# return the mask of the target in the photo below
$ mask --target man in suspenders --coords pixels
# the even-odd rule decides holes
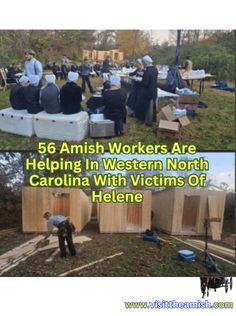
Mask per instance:
[[[43,218],[47,220],[48,231],[43,239],[39,241],[39,244],[44,241],[48,239],[52,233],[54,226],[58,228],[57,232],[59,243],[60,252],[60,256],[61,258],[66,257],[66,250],[65,241],[67,242],[68,248],[71,256],[75,256],[76,254],[75,246],[74,246],[72,238],[73,228],[70,222],[69,222],[67,218],[62,215],[53,215],[49,212],[45,212],[43,216]]]
[[[43,75],[43,71],[41,62],[40,62],[35,58],[36,54],[32,49],[30,49],[25,51],[25,56],[26,60],[24,66],[24,70],[23,75],[25,75],[28,77],[32,75],[36,75],[40,77],[38,78],[41,80]]]

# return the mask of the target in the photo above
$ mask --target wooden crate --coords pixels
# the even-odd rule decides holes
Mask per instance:
[[[144,199],[142,203],[98,203],[98,213],[99,229],[101,233],[126,233],[128,232],[133,233],[138,232],[142,232],[151,227],[151,200],[152,198],[151,191],[147,190],[132,190],[132,192],[142,192]],[[131,190],[117,190],[124,192],[124,191],[131,192]]]
[[[214,216],[220,217],[220,222],[212,225],[209,233],[217,234],[217,239],[221,234],[223,225],[225,202],[226,193],[222,191],[216,191],[204,189],[186,188],[171,188],[160,191],[154,192],[152,196],[152,209],[154,213],[152,224],[169,233],[175,235],[205,235],[205,230],[204,223],[205,219]],[[217,206],[214,212],[212,210],[212,205],[209,205],[209,197],[215,201],[213,205]]]
[[[89,222],[91,215],[92,205],[88,197],[81,189],[61,188],[22,187],[22,214],[23,232],[42,232],[47,231],[47,223],[45,219],[43,219],[43,215],[46,211],[50,211],[53,215],[59,214],[70,218],[71,222],[75,225],[77,231],[81,231],[85,225]]]

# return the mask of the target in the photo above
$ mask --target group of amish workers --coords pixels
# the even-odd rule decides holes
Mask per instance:
[[[29,49],[25,54],[26,60],[24,66],[24,72],[17,85],[12,88],[10,95],[10,104],[16,110],[21,110],[26,109],[30,114],[35,114],[41,111],[45,111],[49,114],[63,113],[68,115],[78,113],[83,110],[81,103],[83,98],[82,94],[85,90],[86,83],[92,94],[94,90],[89,80],[90,67],[86,58],[81,66],[88,72],[82,72],[82,89],[77,83],[79,76],[78,72],[69,71],[67,75],[67,81],[62,87],[58,87],[56,83],[56,76],[50,71],[45,76],[46,85],[42,86],[42,80],[43,74],[42,65],[35,57],[35,52]],[[130,73],[133,82],[132,89],[128,99],[126,92],[121,86],[121,82],[120,77],[111,71],[108,57],[104,61],[101,70],[101,75],[103,79],[103,85],[102,98],[94,100],[99,104],[99,112],[95,111],[94,113],[103,113],[106,119],[114,120],[115,126],[115,132],[116,136],[121,136],[124,131],[123,129],[126,122],[127,113],[126,106],[128,106],[128,112],[147,124],[151,126],[155,113],[156,108],[155,104],[157,96],[157,80],[158,72],[150,56],[146,55],[136,61],[134,72]],[[89,114],[93,114],[89,105],[91,101],[90,98],[87,102],[89,110]]]

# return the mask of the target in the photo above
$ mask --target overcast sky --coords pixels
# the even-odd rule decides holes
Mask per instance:
[[[164,155],[159,154],[157,155],[126,155],[122,154],[118,155],[112,155],[112,158],[116,157],[120,160],[127,160],[131,159],[138,158],[138,160],[162,160],[164,166],[164,160],[168,157],[173,157],[171,158],[177,157],[180,161],[184,157],[188,157],[188,159],[192,159],[202,157],[209,162],[209,170],[207,173],[208,177],[213,180],[214,185],[219,186],[223,182],[228,184],[230,190],[235,190],[235,154],[232,152],[201,152],[203,153],[198,153],[194,155],[168,155],[170,154]],[[106,156],[109,157],[109,155],[107,152]]]
[[[160,44],[169,40],[169,30],[151,30],[150,33],[152,40],[154,43],[157,42]]]

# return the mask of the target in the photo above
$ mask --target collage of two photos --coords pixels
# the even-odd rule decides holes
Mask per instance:
[[[0,30],[0,237],[0,276],[42,277],[57,276],[118,277],[203,277],[231,289],[235,270],[235,32],[230,30]]]

